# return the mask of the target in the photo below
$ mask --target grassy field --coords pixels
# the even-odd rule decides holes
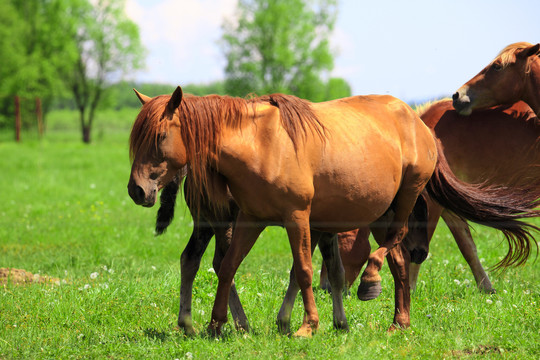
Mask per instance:
[[[317,289],[315,294],[320,316],[320,331],[311,339],[297,339],[279,335],[274,323],[287,283],[292,257],[283,229],[268,227],[240,268],[235,281],[253,330],[250,334],[238,333],[230,323],[225,326],[223,338],[215,339],[205,336],[205,326],[209,319],[217,282],[215,274],[210,271],[213,248],[205,255],[194,288],[193,315],[198,336],[188,338],[175,328],[180,285],[179,256],[190,234],[192,221],[182,201],[178,202],[177,216],[166,236],[154,237],[153,229],[157,208],[147,209],[134,205],[126,191],[130,168],[127,143],[129,125],[134,118],[97,122],[94,144],[83,145],[77,132],[63,126],[68,121],[58,114],[49,124],[49,133],[41,142],[23,134],[23,143],[15,144],[5,135],[0,142],[0,268],[12,267],[57,278],[59,284],[8,285],[0,288],[0,359],[65,358],[160,359],[282,358],[287,359],[376,358],[500,358],[531,359],[540,357],[540,293],[538,263],[530,259],[525,266],[499,274],[491,274],[496,294],[482,294],[476,290],[473,277],[444,224],[440,225],[421,273],[419,286],[412,298],[411,326],[410,330],[387,333],[393,314],[393,284],[388,267],[383,268],[383,293],[377,300],[361,303],[354,295],[344,299],[351,332],[345,333],[332,330],[331,296]],[[475,227],[474,235],[484,264],[493,265],[507,252],[500,235],[488,229]],[[302,311],[301,301],[296,302],[292,328],[297,329],[301,323]],[[318,252],[314,258],[315,274],[322,261]],[[318,288],[318,276],[313,285]],[[356,293],[357,282],[351,292]]]

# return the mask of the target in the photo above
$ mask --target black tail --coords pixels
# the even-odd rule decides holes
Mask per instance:
[[[437,139],[438,157],[437,164],[433,175],[426,187],[428,194],[445,208],[468,220],[500,230],[508,241],[509,249],[507,254],[500,262],[496,264],[495,268],[502,268],[514,265],[522,265],[530,255],[533,245],[538,251],[538,245],[530,231],[540,231],[536,226],[519,221],[518,219],[535,217],[540,216],[540,211],[533,209],[539,205],[537,201],[540,195],[540,184],[538,180],[525,188],[515,189],[517,188],[485,186],[481,184],[468,184],[458,179],[451,170],[444,155],[440,142]]]
[[[160,197],[160,207],[157,213],[155,232],[156,235],[160,235],[164,233],[174,218],[174,214],[177,195],[182,178],[181,176],[177,175],[174,179],[163,188]]]

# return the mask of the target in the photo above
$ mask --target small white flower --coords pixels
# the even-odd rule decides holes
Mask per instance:
[[[109,270],[108,269],[106,265],[105,265],[101,267],[103,268],[102,269],[105,271]]]
[[[261,297],[264,295],[261,293],[257,293],[257,296]]]
[[[82,333],[78,335],[77,338],[80,339],[84,338],[84,333],[83,335]]]
[[[460,285],[461,284],[460,280],[456,279],[454,279],[454,283],[457,285]]]
[[[485,262],[485,258],[481,258],[480,261],[481,263]]]
[[[449,264],[449,260],[446,259],[442,261],[443,265],[445,266]]]
[[[200,315],[204,315],[203,316],[205,315],[204,309],[203,311],[202,309],[198,311]]]
[[[214,294],[213,293],[209,293],[206,295],[210,298],[213,298],[214,296]]]
[[[90,289],[91,286],[89,284],[85,284],[84,286],[84,290]]]
[[[208,269],[207,272],[211,273],[215,273],[214,267],[213,269],[212,267]]]
[[[156,269],[156,267],[155,266],[151,266],[151,269],[155,271]]]
[[[513,306],[513,308],[517,309],[518,308],[515,304],[511,305]]]
[[[158,306],[154,303],[151,303],[150,305],[155,308]]]
[[[114,271],[113,269],[109,269],[108,271],[111,275],[112,273],[113,275]]]
[[[193,354],[191,352],[187,352],[185,355],[185,358],[188,359],[193,359]]]
[[[469,285],[470,284],[470,280],[469,279],[465,279],[463,282],[464,285]]]
[[[17,324],[13,324],[13,327],[17,327]]]
[[[524,294],[528,294],[526,295],[530,294],[530,290],[526,289],[528,290],[524,290]]]
[[[502,306],[502,301],[498,300],[497,299],[496,304],[499,308],[500,307]]]
[[[491,304],[494,302],[490,299],[486,299],[486,303]]]
[[[101,286],[100,287],[104,289],[108,289],[109,288],[108,284],[104,283],[99,285]]]
[[[92,279],[96,279],[98,277],[99,273],[98,272],[94,272],[90,274],[90,278]]]
[[[508,293],[507,290],[503,290],[503,293],[506,294]]]

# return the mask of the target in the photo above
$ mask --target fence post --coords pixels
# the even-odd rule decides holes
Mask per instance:
[[[43,126],[42,115],[42,108],[41,99],[38,97],[37,96],[35,100],[36,102],[36,114],[38,125],[38,129],[39,137],[41,138],[43,135],[44,130]]]
[[[19,96],[15,96],[15,138],[16,142],[20,142],[21,118],[20,109],[20,100]]]

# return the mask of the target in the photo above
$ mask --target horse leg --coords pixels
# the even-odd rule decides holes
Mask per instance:
[[[482,291],[488,293],[494,293],[495,291],[478,257],[477,250],[468,225],[467,222],[456,215],[448,211],[444,211],[442,215],[443,219],[448,226],[453,235],[456,242],[461,252],[468,264],[475,278],[478,288]]]
[[[285,220],[286,227],[293,256],[295,276],[302,295],[305,312],[303,323],[299,330],[295,334],[295,336],[302,337],[310,337],[318,328],[319,318],[315,303],[312,286],[312,277],[313,275],[311,253],[311,243],[309,217],[309,210],[298,210],[292,212],[289,218]]]
[[[229,222],[224,218],[224,225],[219,224],[214,226],[216,243],[215,254],[214,253],[213,266],[216,274],[219,272],[223,258],[230,245],[232,237],[234,224],[233,221]],[[229,296],[229,306],[234,323],[237,330],[249,331],[249,323],[240,300],[233,280]]]
[[[345,285],[347,289],[354,283],[367,259],[371,250],[369,242],[369,237],[370,231],[369,227],[363,227],[356,230],[338,233],[338,241],[339,251],[345,273]],[[321,288],[329,292],[332,291],[328,278],[327,270],[324,261],[321,270],[320,280]]]
[[[398,328],[408,328],[410,325],[410,299],[409,276],[408,272],[410,261],[410,256],[408,252],[401,243],[390,251],[387,257],[389,267],[391,271],[394,280],[395,294],[395,310],[393,323],[389,330],[394,330]]]
[[[443,210],[442,206],[437,203],[428,196],[426,196],[425,199],[427,204],[428,214],[427,235],[428,243],[431,243],[435,231]],[[417,282],[421,264],[418,264],[410,262],[409,269],[409,283],[411,292],[414,292],[416,290]]]
[[[255,218],[240,211],[238,215],[230,247],[224,255],[218,274],[218,285],[210,322],[208,326],[208,330],[212,336],[220,336],[222,325],[227,322],[227,314],[228,300],[234,276],[243,259],[249,252],[265,226]]]
[[[180,306],[178,320],[178,324],[179,328],[183,329],[187,335],[192,335],[195,333],[193,328],[191,308],[192,308],[192,289],[194,280],[199,268],[202,256],[206,249],[210,240],[214,234],[213,230],[207,222],[203,221],[195,221],[192,234],[181,256],[181,275],[180,298]]]
[[[374,299],[379,296],[382,291],[381,284],[381,279],[379,272],[383,265],[384,259],[391,249],[400,243],[406,235],[408,231],[408,218],[412,211],[416,202],[417,197],[419,196],[418,189],[423,189],[423,186],[418,186],[418,181],[414,182],[415,186],[413,186],[404,178],[402,185],[395,198],[392,207],[395,213],[386,233],[385,240],[376,251],[369,255],[368,260],[368,264],[361,277],[361,282],[359,286],[357,294],[360,300],[366,301]],[[391,211],[390,208],[380,219],[389,219]],[[374,223],[376,228],[380,228],[381,222],[378,220]],[[374,229],[372,226],[372,231],[375,236]],[[407,184],[409,185],[406,189]]]
[[[345,276],[340,254],[336,235],[331,233],[323,233],[319,240],[319,248],[320,250],[328,270],[328,276],[332,290],[333,310],[333,324],[336,329],[349,330],[343,305],[343,292],[345,288]]]
[[[280,309],[277,318],[276,323],[280,332],[285,335],[290,333],[290,321],[292,312],[297,295],[300,290],[295,276],[294,269],[294,262],[290,271],[290,278],[288,287]],[[315,231],[311,231],[311,253],[313,254],[315,248],[322,233]]]

